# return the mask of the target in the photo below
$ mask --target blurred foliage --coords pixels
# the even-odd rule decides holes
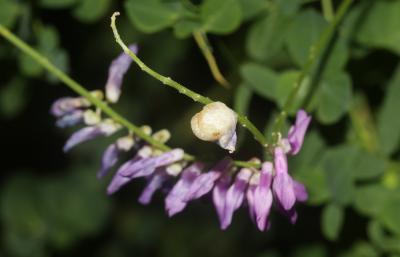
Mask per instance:
[[[309,200],[299,211],[299,220],[297,226],[289,226],[284,218],[272,215],[272,229],[264,234],[257,232],[244,211],[237,214],[231,228],[225,232],[219,231],[216,216],[209,201],[191,204],[185,212],[170,220],[164,215],[161,193],[151,206],[144,208],[134,202],[142,183],[127,187],[114,198],[105,197],[105,185],[96,180],[95,175],[101,153],[108,141],[88,143],[73,152],[71,158],[60,151],[67,134],[56,130],[48,113],[49,106],[55,98],[71,93],[33,61],[0,38],[0,111],[2,155],[1,192],[0,198],[1,256],[214,256],[301,257],[350,256],[355,257],[400,256],[400,118],[400,65],[400,0],[356,0],[335,35],[304,81],[290,114],[302,107],[313,113],[312,128],[299,155],[290,160],[291,173],[308,188]],[[268,127],[277,110],[283,106],[316,41],[330,24],[324,17],[320,1],[312,0],[90,0],[0,0],[0,22],[42,53],[57,66],[91,89],[104,87],[109,61],[120,52],[109,29],[109,17],[115,9],[122,12],[119,23],[122,36],[127,41],[138,42],[142,59],[162,74],[170,75],[190,88],[216,99],[224,100],[241,113],[248,115],[261,128]],[[170,128],[173,136],[172,143],[206,159],[219,159],[223,153],[212,145],[196,141],[189,130],[189,118],[200,107],[154,81],[134,66],[125,80],[122,99],[116,108],[129,119],[138,124],[151,124],[155,129]],[[206,33],[222,71],[233,86],[230,91],[216,85],[200,52],[191,36],[193,32]],[[243,159],[262,154],[245,131],[240,129],[240,150],[235,157]],[[335,9],[342,1],[332,1]]]

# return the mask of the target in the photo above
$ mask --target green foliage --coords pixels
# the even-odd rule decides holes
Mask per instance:
[[[27,88],[26,87],[26,81],[20,77],[16,77],[9,82],[6,86],[0,89],[0,111],[1,115],[10,118],[14,117],[22,111],[26,105],[26,99],[27,101],[26,92]]]
[[[248,63],[241,66],[241,74],[248,86],[249,86],[258,94],[266,98],[273,99],[275,95],[276,88],[277,76],[275,72],[261,65],[254,63]]]
[[[21,12],[21,6],[14,2],[10,0],[0,0],[0,7],[1,5],[0,12],[0,23],[3,24],[7,27],[12,27],[16,21],[16,20]]]
[[[340,206],[334,203],[327,205],[322,212],[322,222],[321,227],[324,234],[326,238],[333,241],[337,240],[343,224],[344,220],[344,209]]]
[[[200,15],[202,22],[202,31],[218,34],[224,34],[229,33],[235,30],[240,24],[242,17],[241,6],[238,0],[227,0],[223,1],[217,0],[205,0],[202,4],[200,8]]]
[[[109,8],[111,3],[111,0],[81,0],[78,5],[74,10],[73,13],[76,18],[83,22],[86,22],[91,23],[97,21],[105,15]]]
[[[384,0],[382,1],[373,1],[366,15],[365,22],[362,23],[356,34],[356,40],[361,43],[369,47],[384,48],[392,51],[400,55],[400,31],[399,33],[400,18],[398,14],[400,11],[400,1],[392,1]]]

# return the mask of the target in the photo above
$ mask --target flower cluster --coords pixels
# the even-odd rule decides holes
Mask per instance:
[[[297,216],[295,209],[295,203],[305,201],[308,197],[304,186],[289,175],[286,155],[295,155],[300,151],[307,128],[312,118],[304,111],[300,110],[297,114],[295,123],[289,131],[287,138],[281,138],[273,147],[273,162],[267,161],[261,163],[256,158],[252,161],[261,164],[261,169],[235,167],[231,158],[226,157],[210,167],[199,161],[187,162],[184,157],[184,151],[178,148],[167,151],[162,151],[153,147],[131,133],[118,139],[106,148],[103,154],[101,166],[96,176],[100,179],[104,177],[119,161],[123,153],[133,154],[132,158],[118,167],[107,189],[107,193],[112,194],[136,178],[144,178],[147,183],[138,201],[143,204],[149,204],[156,190],[163,190],[167,194],[165,198],[165,209],[170,217],[182,211],[190,201],[200,198],[210,193],[222,228],[225,229],[231,224],[234,212],[243,205],[247,205],[251,218],[256,224],[259,230],[263,231],[269,228],[269,214],[273,204],[290,219],[292,223],[296,222]],[[80,143],[101,136],[110,136],[122,127],[111,119],[103,119],[99,110],[92,110],[91,105],[86,99],[79,97],[65,97],[56,101],[51,108],[51,112],[57,119],[57,126],[65,127],[82,123],[86,125],[70,137],[64,147],[65,152]],[[106,87],[106,98],[108,102],[115,103],[120,95],[123,76],[131,63],[130,58],[123,53],[112,62]],[[230,119],[232,126],[218,128],[226,137],[224,144],[228,149],[233,150],[236,139],[236,114],[231,114]],[[164,143],[170,138],[170,133],[165,129],[152,134],[151,127],[143,126],[142,131],[159,142]],[[205,125],[196,120],[195,129],[201,137],[205,137],[202,128],[209,126],[214,127],[208,123]],[[199,119],[211,120],[218,116],[213,113],[201,113]],[[102,100],[102,92],[94,91],[92,95]],[[229,113],[229,109],[220,102],[217,107]],[[132,50],[137,51],[136,46],[129,46]]]

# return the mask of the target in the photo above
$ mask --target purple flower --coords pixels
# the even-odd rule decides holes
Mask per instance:
[[[201,162],[196,162],[184,170],[183,171],[181,177],[178,181],[174,186],[165,199],[165,207],[168,214],[171,217],[177,213],[182,211],[186,207],[187,203],[184,198],[188,191],[191,186],[195,180],[200,174],[202,169],[204,168],[204,164],[200,163]]]
[[[106,150],[104,151],[102,159],[101,167],[97,174],[97,176],[99,179],[105,176],[109,170],[110,169],[117,163],[120,153],[123,151],[127,152],[128,151],[132,148],[134,144],[134,140],[131,136],[127,136],[125,137],[119,138],[116,142],[108,146]]]
[[[108,136],[116,132],[120,127],[120,125],[110,120],[105,120],[94,126],[91,126],[85,127],[79,130],[73,134],[72,135],[67,141],[63,149],[65,153],[75,146],[83,142],[96,138],[100,136]]]
[[[154,173],[148,180],[148,182],[145,188],[142,192],[138,200],[140,203],[146,205],[150,203],[153,195],[157,190],[161,188],[163,183],[170,177],[166,172],[164,167],[157,169]]]
[[[106,93],[106,97],[109,102],[113,103],[117,102],[120,96],[121,92],[121,87],[124,74],[126,73],[133,60],[130,56],[123,52],[117,58],[113,60],[109,68],[107,82],[105,87]],[[130,50],[136,54],[138,50],[136,43],[129,46]]]
[[[311,121],[311,116],[310,116],[303,110],[299,110],[296,115],[296,118],[295,123],[290,129],[288,135],[288,140],[290,144],[291,147],[290,154],[295,155],[299,152],[303,143],[304,137],[308,127]]]
[[[258,186],[256,188],[254,191],[254,214],[256,218],[256,223],[260,231],[264,231],[267,226],[268,228],[268,218],[270,210],[273,200],[273,196],[271,191],[272,175],[273,167],[272,163],[268,162],[263,162],[262,168]]]
[[[225,158],[220,161],[208,172],[204,173],[197,177],[190,187],[188,192],[185,197],[185,201],[189,202],[188,201],[199,198],[211,191],[213,187],[215,182],[220,178],[222,174],[230,168],[232,161],[230,158]]]
[[[225,172],[215,184],[214,188],[213,189],[213,202],[216,209],[219,220],[221,224],[223,223],[225,206],[226,195],[229,188],[230,187],[232,178],[231,175],[226,172]]]
[[[296,199],[292,179],[288,173],[287,162],[286,155],[281,147],[275,147],[274,158],[275,171],[276,173],[273,182],[273,190],[276,197],[279,203],[284,210],[289,210],[294,206]]]
[[[52,104],[51,109],[50,111],[52,115],[56,117],[60,117],[73,112],[77,110],[78,109],[88,107],[90,106],[90,102],[84,98],[82,97],[63,97],[58,99]]]
[[[256,222],[255,202],[255,192],[258,186],[260,179],[260,174],[258,173],[254,173],[249,182],[248,188],[246,192],[246,198],[248,206],[249,212],[250,217],[253,222]]]
[[[84,113],[82,110],[74,110],[64,115],[59,117],[56,122],[56,126],[60,128],[64,128],[76,125],[83,121]]]
[[[155,157],[148,157],[146,158],[136,157],[131,161],[127,162],[127,165],[124,165],[117,171],[107,189],[108,194],[112,194],[120,189],[124,185],[133,179],[139,177],[146,177],[152,175],[156,169],[173,163],[182,159],[184,155],[183,149],[175,149]]]
[[[242,168],[239,172],[236,177],[235,181],[230,187],[226,193],[225,203],[221,225],[221,229],[226,229],[231,223],[234,211],[236,211],[242,204],[244,197],[245,191],[247,187],[252,174],[251,170],[246,168]]]

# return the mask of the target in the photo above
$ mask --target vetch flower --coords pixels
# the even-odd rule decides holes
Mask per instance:
[[[188,201],[199,198],[211,191],[215,183],[224,173],[228,171],[231,166],[232,162],[231,158],[225,158],[220,161],[209,171],[198,176],[195,180],[190,187],[188,192],[185,197],[185,201]]]
[[[259,230],[263,231],[267,228],[269,223],[268,218],[272,204],[273,200],[273,196],[272,194],[271,187],[273,176],[272,171],[273,173],[273,166],[271,162],[263,162],[261,173],[259,178],[259,182],[253,193],[254,197],[253,205],[255,218],[257,226],[258,226]]]
[[[303,110],[299,110],[296,115],[296,118],[295,123],[290,129],[288,135],[288,139],[291,148],[289,153],[293,155],[296,155],[300,150],[303,143],[305,134],[309,125],[311,121],[311,116],[310,116]]]
[[[79,130],[73,134],[72,135],[67,141],[63,149],[65,153],[75,146],[83,142],[96,138],[100,136],[109,136],[114,133],[119,129],[121,128],[121,126],[110,119],[107,119],[94,126],[91,126],[85,127]]]
[[[165,166],[167,166],[182,159],[184,155],[183,149],[174,149],[164,153],[159,156],[154,157],[140,158],[135,157],[127,166],[120,168],[114,176],[112,180],[107,189],[108,194],[112,194],[119,190],[121,187],[131,181],[132,179],[140,177],[146,177],[152,175],[156,169]]]
[[[62,128],[70,127],[78,124],[82,122],[83,120],[84,115],[84,111],[77,109],[79,110],[74,110],[70,112],[65,114],[57,119],[56,124],[57,127]]]
[[[108,77],[105,88],[106,92],[106,97],[108,101],[112,103],[116,103],[120,97],[121,91],[121,87],[124,75],[127,71],[133,60],[130,56],[123,52],[117,58],[113,60],[109,68]],[[136,54],[138,53],[138,48],[136,44],[129,45],[130,50]]]
[[[225,172],[219,179],[215,184],[214,188],[213,189],[213,201],[220,223],[222,224],[224,219],[225,209],[225,205],[226,195],[229,188],[231,184],[232,178],[231,174],[228,174],[228,172]]]
[[[181,177],[168,194],[165,199],[165,208],[167,212],[170,217],[182,211],[186,207],[187,203],[185,200],[185,195],[188,193],[189,189],[201,172],[205,165],[199,162],[195,162],[195,163],[191,165],[182,171]]]
[[[111,168],[117,163],[119,155],[122,153],[120,152],[126,152],[130,150],[133,146],[135,142],[132,136],[126,136],[121,138],[120,138],[114,143],[108,146],[106,150],[105,150],[103,154],[102,161],[101,169],[98,171],[97,176],[99,179],[105,176],[106,174],[109,170]]]
[[[138,200],[140,203],[146,205],[150,203],[153,195],[157,190],[161,188],[163,184],[170,176],[166,171],[165,168],[159,168],[148,178],[148,182],[145,188],[142,192]]]
[[[202,110],[198,113],[193,116],[191,120],[191,126],[192,130],[196,137],[202,140],[207,141],[217,141],[220,146],[225,149],[229,150],[229,152],[235,151],[235,147],[237,138],[236,133],[237,116],[235,112],[229,108],[222,102],[214,102],[204,106]]]
[[[247,168],[242,168],[236,176],[235,182],[232,184],[226,193],[225,203],[224,207],[223,216],[221,224],[221,229],[226,229],[231,223],[234,211],[236,211],[242,204],[247,187],[252,174],[251,170]]]

